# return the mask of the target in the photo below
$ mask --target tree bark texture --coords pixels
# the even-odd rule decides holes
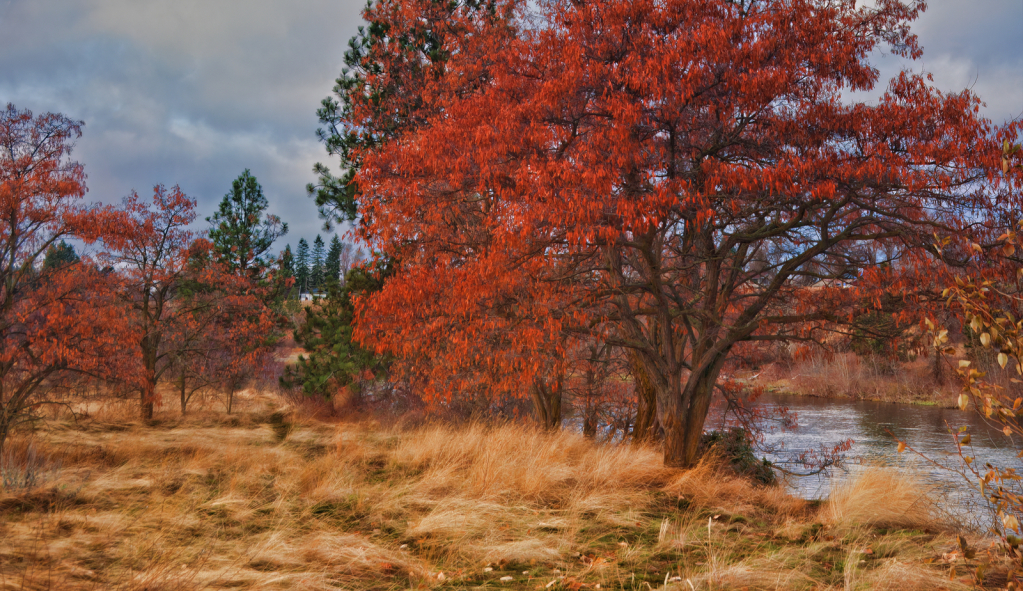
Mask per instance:
[[[634,381],[637,397],[637,411],[633,429],[633,440],[636,444],[653,440],[656,418],[656,390],[641,361],[638,354],[635,350],[629,350],[631,365],[631,371]]]
[[[562,417],[562,380],[559,376],[552,385],[547,384],[542,378],[535,378],[530,388],[530,392],[535,414],[538,422],[544,429],[553,430],[560,428]]]

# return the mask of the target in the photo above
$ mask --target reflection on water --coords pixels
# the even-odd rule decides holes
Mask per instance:
[[[977,498],[960,477],[927,462],[909,451],[898,454],[896,437],[937,463],[957,466],[961,463],[948,428],[969,425],[973,443],[969,455],[974,455],[981,466],[988,460],[997,466],[1013,467],[1020,462],[1010,439],[975,413],[923,406],[777,395],[765,395],[757,402],[770,411],[782,406],[795,414],[797,426],[793,429],[783,429],[770,421],[764,424],[766,447],[776,449],[766,457],[773,461],[785,461],[806,450],[820,449],[822,444],[830,448],[846,440],[852,439],[852,447],[846,454],[847,464],[829,475],[792,478],[791,485],[799,495],[809,499],[825,498],[832,488],[864,466],[890,465],[911,468],[937,489],[950,506],[965,506]],[[720,423],[720,408],[708,420],[708,428],[716,428]]]

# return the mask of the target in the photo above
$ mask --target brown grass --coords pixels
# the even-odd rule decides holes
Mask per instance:
[[[282,443],[269,419],[280,403],[267,395],[247,400],[245,412],[232,417],[205,412],[181,421],[168,416],[148,427],[110,414],[79,423],[54,423],[35,434],[16,437],[15,446],[35,445],[52,475],[36,489],[0,491],[0,589],[121,589],[125,590],[502,588],[507,589],[643,589],[672,588],[828,589],[879,588],[900,578],[944,583],[932,588],[959,588],[947,580],[948,568],[923,563],[951,547],[949,534],[921,532],[928,523],[905,491],[881,471],[821,508],[773,488],[757,487],[722,470],[712,459],[687,472],[664,469],[658,451],[645,447],[598,445],[570,432],[548,433],[519,425],[429,426],[407,430],[364,424],[332,424],[299,417]],[[871,513],[879,494],[902,512]],[[867,544],[877,549],[873,557],[861,554]]]
[[[931,365],[933,359],[921,358],[911,361],[898,363],[894,369],[848,352],[831,355],[818,354],[806,359],[794,362],[789,368],[776,363],[772,370],[763,374],[768,385],[791,393],[828,398],[848,398],[886,402],[926,404],[949,408],[955,407],[959,389],[950,369],[946,369],[946,382],[939,384],[933,380]]]
[[[677,474],[664,489],[669,492],[691,500],[698,505],[710,507],[727,507],[728,512],[738,514],[747,514],[766,511],[775,517],[784,518],[806,513],[808,505],[806,501],[791,495],[782,487],[768,487],[758,486],[750,481],[720,469],[720,461],[712,455],[704,458],[695,468]]]
[[[849,528],[864,526],[891,528],[921,529],[929,527],[936,522],[935,505],[921,481],[911,474],[892,469],[868,468],[830,495],[822,514],[824,522],[839,528]]]

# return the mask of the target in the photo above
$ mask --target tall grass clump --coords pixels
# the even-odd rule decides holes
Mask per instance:
[[[436,487],[483,499],[489,498],[567,506],[575,500],[598,492],[604,495],[622,494],[624,502],[637,490],[644,490],[664,484],[671,472],[664,468],[658,452],[652,448],[625,446],[597,446],[579,434],[565,430],[553,432],[516,424],[489,426],[477,423],[461,428],[436,425],[405,433],[391,456],[393,461],[423,470],[421,485],[426,488]]]
[[[54,478],[59,472],[61,465],[60,461],[49,458],[40,452],[35,442],[27,439],[11,439],[4,448],[3,453],[0,457],[0,491],[12,492],[17,491],[29,491]]]
[[[834,526],[845,528],[857,526],[895,527],[908,529],[929,527],[935,523],[936,506],[928,491],[916,476],[897,470],[878,468],[868,468],[830,494],[822,514],[824,521]]]

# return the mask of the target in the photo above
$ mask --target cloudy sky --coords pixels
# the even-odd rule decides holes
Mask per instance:
[[[272,210],[292,226],[284,242],[296,243],[299,237],[313,238],[323,224],[303,187],[314,178],[310,166],[327,158],[315,136],[315,110],[339,73],[344,49],[359,23],[364,0],[0,0],[0,101],[38,112],[57,110],[87,123],[74,157],[86,165],[92,200],[115,203],[132,189],[147,193],[155,183],[178,184],[198,200],[201,216],[208,216],[242,170],[249,167],[263,185]],[[927,13],[914,25],[925,49],[924,58],[914,63],[879,54],[876,62],[887,77],[903,68],[933,72],[936,86],[950,92],[970,87],[988,103],[984,113],[996,122],[1022,116],[1023,107],[1023,0],[931,0]]]

